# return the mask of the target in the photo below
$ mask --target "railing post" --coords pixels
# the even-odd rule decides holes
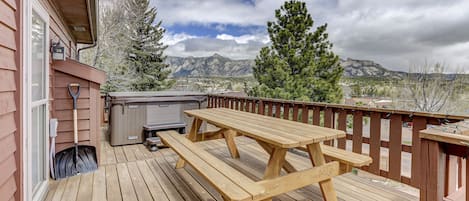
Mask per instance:
[[[338,120],[338,129],[346,132],[347,128],[347,111],[343,109],[339,111]],[[346,150],[346,137],[345,137],[343,138],[338,139],[338,148]],[[374,163],[374,158],[373,161]],[[314,121],[314,118],[313,119]]]
[[[443,200],[444,188],[445,164],[445,155],[441,147],[438,142],[425,139],[421,139],[421,165],[422,163],[420,186],[420,201],[439,201]]]
[[[354,111],[353,116],[353,129],[352,142],[352,151],[356,153],[362,153],[362,140],[363,120],[363,112],[358,110],[359,111]]]
[[[289,110],[290,106],[290,103],[284,103],[283,106],[284,110],[283,119],[289,120],[289,116],[290,112]]]
[[[308,123],[309,118],[308,120],[309,109],[307,105],[305,105],[307,104],[303,105],[302,112],[302,122],[304,123]]]
[[[281,111],[281,109],[282,103],[278,102],[275,104],[276,109],[275,112],[275,117],[278,118],[282,118],[280,117]]]
[[[259,114],[263,115],[266,113],[264,112],[265,106],[263,100],[259,100],[259,107],[258,112]]]
[[[378,175],[380,175],[380,170],[381,148],[381,113],[377,112],[372,112],[370,115],[370,143],[369,147],[370,151],[370,157],[372,157],[372,165],[371,163],[368,170],[372,173]]]
[[[412,118],[412,156],[411,162],[412,160],[411,175],[411,185],[418,188],[420,185],[420,175],[419,173],[421,169],[421,159],[420,155],[421,147],[421,142],[419,136],[420,131],[426,129],[427,125],[427,119],[424,117],[418,117],[418,116]]]
[[[292,120],[294,121],[298,121],[298,111],[299,107],[298,104],[294,103],[292,104],[294,104],[293,109],[293,116]]]
[[[324,127],[331,128],[335,127],[334,126],[333,124],[334,120],[334,114],[332,108],[325,108],[324,115]],[[333,141],[329,140],[328,141],[324,141],[324,144],[329,145],[333,145]],[[361,145],[361,142],[360,143]]]
[[[401,172],[402,138],[402,127],[403,123],[402,119],[402,115],[398,114],[392,114],[391,117],[390,121],[389,142],[389,178],[390,178],[397,181],[401,181]]]

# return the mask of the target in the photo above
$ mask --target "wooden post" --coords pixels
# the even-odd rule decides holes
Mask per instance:
[[[412,154],[411,181],[411,185],[415,187],[419,187],[420,185],[420,174],[419,174],[421,167],[420,156],[420,152],[421,148],[419,134],[420,131],[426,129],[427,125],[427,119],[424,117],[414,117],[412,121]]]
[[[272,117],[273,113],[273,103],[272,102],[268,102],[268,116],[271,117]]]
[[[264,111],[265,107],[264,102],[261,100],[259,100],[259,107],[258,112],[259,114],[263,115],[266,113]]]
[[[397,181],[401,181],[401,158],[402,152],[401,154],[402,146],[402,115],[397,114],[393,114],[392,113],[390,122],[389,141],[389,172],[388,176],[389,178]]]
[[[289,120],[289,116],[290,112],[289,110],[290,104],[288,103],[286,103],[282,106],[284,106],[284,110],[283,119]]]
[[[352,151],[356,153],[362,153],[362,140],[363,120],[363,115],[362,111],[355,111],[353,115],[353,129],[352,142],[353,140],[352,147]]]
[[[319,107],[314,107],[313,112],[313,118],[312,122],[314,126],[315,125],[319,126],[320,124],[320,118],[321,108]]]
[[[381,148],[381,113],[377,112],[372,112],[370,115],[370,145],[369,149],[370,149],[369,153],[373,160],[369,167],[368,171],[369,171],[374,174],[379,175],[380,175],[380,168]]]
[[[298,105],[294,103],[293,110],[293,116],[292,120],[295,121],[299,120],[298,119],[298,112],[299,106]]]
[[[438,142],[430,140],[425,139],[421,139],[421,166],[422,168],[420,172],[421,173],[420,192],[420,201],[439,201],[443,200],[444,187],[445,165],[445,155],[441,147]]]
[[[281,104],[282,103],[278,102],[274,105],[276,106],[275,116],[276,118],[280,118],[281,110]]]
[[[346,132],[347,124],[347,111],[345,110],[340,110],[338,118],[338,129]],[[338,148],[343,149],[345,150],[346,146],[346,137],[338,139]],[[374,163],[374,160],[373,161]]]
[[[302,112],[302,122],[304,123],[308,123],[308,115],[309,109],[307,105],[303,105]]]
[[[334,118],[334,114],[332,108],[325,108],[324,117],[324,127],[331,128],[335,127],[334,126],[333,124]],[[325,143],[323,144],[329,145],[333,145],[333,141],[332,140],[328,140],[323,142]],[[361,142],[360,143],[361,145]]]

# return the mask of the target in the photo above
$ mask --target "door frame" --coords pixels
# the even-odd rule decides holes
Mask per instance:
[[[23,1],[23,32],[22,36],[23,46],[23,98],[23,148],[23,185],[24,190],[23,192],[24,200],[30,201],[28,200],[38,201],[43,200],[47,192],[50,174],[49,169],[49,97],[49,73],[50,69],[49,56],[50,52],[49,48],[50,46],[49,42],[50,38],[49,31],[49,14],[41,3],[37,0],[29,0],[27,1]],[[44,85],[45,89],[45,95],[44,99],[32,102],[32,87],[31,89],[32,73],[32,41],[31,37],[32,33],[32,24],[33,10],[45,23],[45,48],[45,56],[44,60],[45,70],[45,81]],[[34,106],[45,105],[45,118],[44,122],[45,134],[45,149],[44,173],[46,180],[39,184],[35,194],[32,184],[32,159],[31,155],[32,145],[31,141],[32,137],[32,110]]]

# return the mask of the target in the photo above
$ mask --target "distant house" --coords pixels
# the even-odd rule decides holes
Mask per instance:
[[[95,118],[92,108],[98,105],[93,97],[99,92],[99,84],[105,81],[105,76],[104,72],[74,61],[80,51],[77,47],[80,43],[93,45],[96,41],[97,25],[97,0],[0,0],[0,175],[0,201],[15,200],[42,200],[48,188],[49,169],[49,118],[58,118],[61,123],[64,132],[60,134],[61,150],[71,145],[69,135],[70,124],[71,104],[65,86],[70,82],[79,82],[83,84],[82,99],[80,105],[83,109],[80,124],[88,129],[83,128],[90,137],[94,134],[95,126],[89,123]],[[58,53],[53,59],[52,46],[56,47],[54,51]],[[65,59],[57,61],[62,54]],[[83,143],[91,143],[90,139]],[[59,52],[65,50],[64,55]]]
[[[348,105],[357,105],[370,107],[381,108],[387,108],[393,104],[392,100],[384,99],[368,98],[364,97],[362,98],[346,98],[345,100],[345,104]]]

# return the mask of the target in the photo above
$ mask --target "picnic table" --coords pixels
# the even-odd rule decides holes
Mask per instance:
[[[338,200],[331,178],[342,173],[339,165],[346,164],[356,166],[362,166],[371,163],[370,157],[327,146],[320,144],[324,141],[345,137],[345,131],[316,126],[308,124],[223,108],[214,108],[210,109],[189,110],[184,112],[194,118],[193,123],[187,138],[181,139],[177,135],[173,135],[169,132],[163,132],[159,133],[162,140],[177,152],[180,157],[175,168],[183,168],[186,162],[193,166],[199,173],[209,180],[222,195],[225,200],[269,200],[274,196],[318,182],[325,200]],[[232,158],[240,158],[239,152],[234,139],[239,135],[246,136],[256,141],[270,156],[262,179],[255,182],[235,170],[196,146],[194,142],[215,139],[224,138]],[[293,148],[301,148],[307,152],[312,164],[312,168],[300,171],[296,170],[293,164],[286,159],[286,151]],[[213,132],[198,133],[201,125],[204,121],[221,129]],[[333,161],[327,163],[323,151],[326,146],[328,151]],[[226,179],[225,183],[220,183],[220,178]],[[283,168],[287,174],[280,175]],[[236,186],[239,190],[233,190]]]

